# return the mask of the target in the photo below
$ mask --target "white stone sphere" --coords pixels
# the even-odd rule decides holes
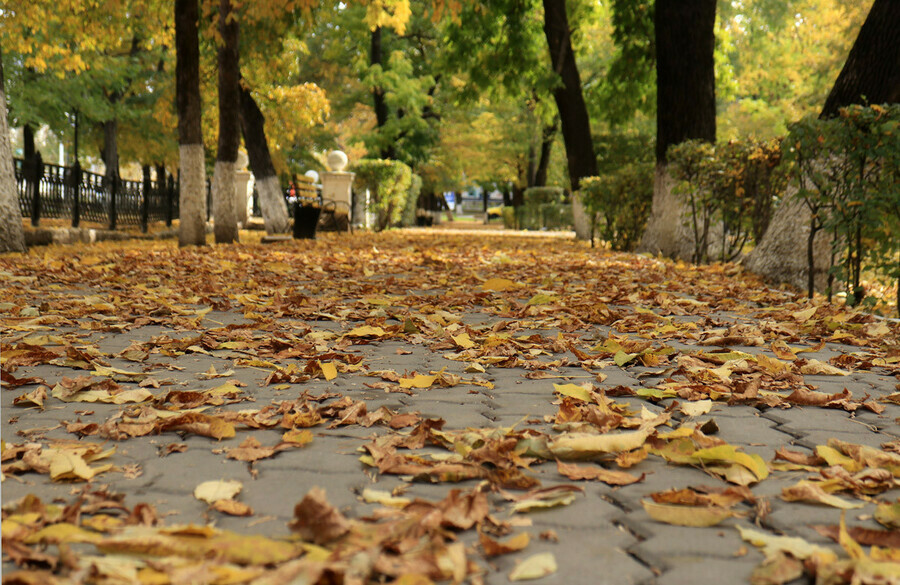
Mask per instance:
[[[308,170],[303,174],[307,177],[312,179],[315,184],[319,181],[319,174],[314,170]]]
[[[344,170],[348,163],[348,158],[346,154],[338,149],[329,153],[327,157],[327,164],[332,171],[339,172]]]

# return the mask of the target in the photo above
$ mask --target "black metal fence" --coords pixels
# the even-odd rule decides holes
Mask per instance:
[[[147,168],[142,181],[134,181],[83,171],[78,163],[71,167],[43,163],[39,153],[31,159],[14,159],[19,204],[23,217],[29,217],[33,226],[38,226],[41,218],[70,219],[72,227],[78,227],[82,221],[104,224],[114,231],[120,226],[138,226],[146,232],[150,222],[164,221],[168,227],[178,215],[179,197],[177,183],[171,174],[167,180],[152,181]]]

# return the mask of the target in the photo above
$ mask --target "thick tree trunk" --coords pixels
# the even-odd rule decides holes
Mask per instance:
[[[240,143],[240,80],[238,44],[239,40],[239,26],[235,7],[230,0],[220,0],[219,13],[219,32],[223,41],[218,50],[218,76],[219,128],[217,158],[215,166],[212,187],[214,226],[215,243],[231,243],[239,240],[236,204],[235,175],[238,150]]]
[[[180,188],[179,211],[179,246],[206,245],[206,185],[204,150],[201,127],[201,107],[199,73],[199,0],[175,0],[176,64],[176,98],[178,115],[179,149],[180,160],[179,167]]]
[[[248,89],[242,87],[240,98],[241,113],[240,117],[245,146],[247,150],[250,166],[255,178],[257,191],[260,197],[260,207],[263,217],[267,234],[287,233],[290,229],[290,218],[271,157],[264,128],[265,120],[263,115]]]
[[[652,209],[639,249],[644,252],[657,253],[676,258],[690,259],[694,248],[692,231],[686,226],[687,206],[681,197],[672,192],[673,181],[668,177],[666,153],[669,146],[691,139],[699,139],[714,142],[716,134],[715,106],[714,33],[716,0],[657,0],[655,7],[655,38],[657,53],[657,132],[656,155],[657,160]]]
[[[8,113],[3,79],[2,60],[0,60],[0,252],[26,252],[26,247],[21,213],[19,207],[8,121]]]
[[[820,113],[820,118],[836,116],[840,108],[853,104],[896,102],[900,101],[900,34],[900,3],[893,0],[875,0],[843,67]],[[790,284],[802,290],[807,287],[809,273],[806,242],[809,232],[810,212],[805,205],[794,200],[790,190],[776,211],[770,224],[761,241],[747,257],[745,264],[748,269],[773,282]],[[814,245],[815,287],[822,291],[827,285],[827,273],[830,257],[830,245],[825,231],[818,231]]]
[[[583,96],[581,82],[571,40],[571,32],[566,11],[566,0],[543,0],[544,12],[544,29],[548,44],[551,62],[555,73],[561,76],[561,84],[554,89],[554,96],[558,109],[566,152],[569,176],[572,190],[577,192],[581,178],[597,176],[597,163],[591,136],[590,122]],[[590,226],[577,199],[573,198],[576,234],[579,239],[587,240],[590,236]]]
[[[900,102],[900,4],[895,0],[875,0],[843,67],[823,107],[820,118],[837,116],[839,109],[848,105],[864,103],[875,104]]]

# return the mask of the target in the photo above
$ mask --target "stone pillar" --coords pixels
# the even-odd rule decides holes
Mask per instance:
[[[326,159],[330,170],[319,173],[322,187],[322,196],[325,201],[331,200],[335,202],[335,215],[343,214],[352,215],[352,198],[351,194],[352,184],[355,174],[342,170],[347,167],[348,160],[346,154],[340,151],[332,151]],[[358,218],[348,217],[348,221],[353,221]]]
[[[247,225],[248,219],[248,192],[251,173],[245,170],[237,170],[235,173],[235,208],[238,223],[243,226]]]

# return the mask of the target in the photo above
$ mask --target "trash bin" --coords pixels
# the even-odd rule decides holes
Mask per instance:
[[[322,210],[321,205],[321,200],[317,198],[311,198],[299,197],[294,203],[294,213],[293,236],[296,239],[315,239],[316,235],[316,230]]]

